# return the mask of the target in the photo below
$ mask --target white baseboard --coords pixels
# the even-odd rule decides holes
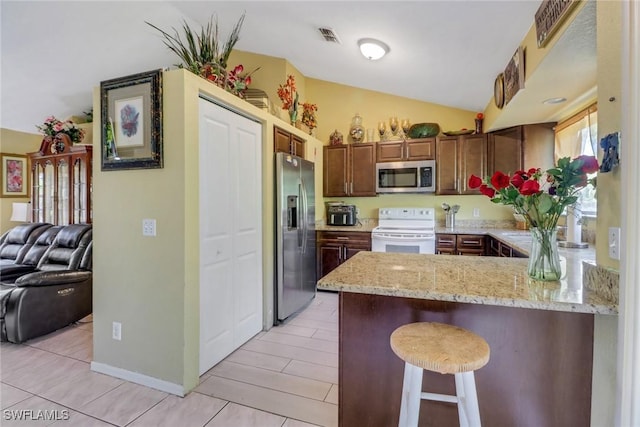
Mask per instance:
[[[91,370],[100,373],[118,378],[158,390],[182,397],[185,395],[183,386],[159,379],[150,376],[97,362],[91,362]]]

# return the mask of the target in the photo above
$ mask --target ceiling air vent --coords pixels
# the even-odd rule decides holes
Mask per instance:
[[[329,28],[318,28],[318,29],[322,36],[326,41],[341,44],[341,42],[334,30]]]

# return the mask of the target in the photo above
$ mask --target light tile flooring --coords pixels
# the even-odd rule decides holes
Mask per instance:
[[[5,343],[0,344],[0,426],[125,426],[140,427],[173,426],[189,427],[285,427],[338,426],[338,357],[337,294],[320,291],[309,306],[287,322],[258,335],[202,376],[199,386],[184,398],[90,371],[92,355],[92,324],[90,319],[20,345]],[[32,419],[18,421],[13,418],[19,415]]]

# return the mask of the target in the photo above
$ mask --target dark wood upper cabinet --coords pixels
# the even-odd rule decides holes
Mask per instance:
[[[491,174],[496,171],[501,171],[505,173],[512,173],[518,170],[526,170],[533,167],[545,170],[552,167],[555,163],[554,154],[555,133],[554,129],[556,122],[521,125],[507,128],[492,132],[488,134],[488,173]]]
[[[435,159],[436,142],[436,138],[423,138],[419,139],[412,139],[400,141],[382,141],[377,143],[377,162],[409,161],[418,160],[431,160]]]
[[[326,146],[323,149],[323,197],[368,196],[376,196],[375,174],[376,152],[375,143],[359,143],[357,144],[349,144]]]
[[[437,138],[436,157],[436,193],[440,195],[480,194],[478,190],[468,188],[468,179],[471,174],[484,177],[487,169],[487,134],[474,134],[459,136],[446,136]]]
[[[305,158],[305,140],[289,132],[278,127],[274,126],[274,152],[283,152],[295,155],[300,157]]]
[[[461,152],[459,157],[460,161],[460,194],[481,194],[478,189],[472,189],[468,187],[468,179],[472,174],[483,178],[487,173],[487,134],[474,134],[459,137],[460,151]]]
[[[523,130],[521,126],[517,126],[490,133],[488,140],[488,173],[490,174],[496,171],[500,171],[507,174],[511,174],[518,170],[522,170],[524,162],[523,139]]]

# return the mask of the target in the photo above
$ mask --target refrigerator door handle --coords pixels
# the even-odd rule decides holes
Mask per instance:
[[[302,210],[301,208],[301,219],[302,217],[301,223],[303,231],[302,240],[302,254],[306,253],[307,248],[308,228],[307,218],[308,210],[308,205],[306,187],[305,189],[304,181],[301,180],[300,186]]]
[[[303,234],[302,236],[304,225],[303,221],[304,213],[302,198],[303,198],[302,193],[302,185],[300,182],[298,185],[298,199],[297,214],[297,218],[298,226],[297,230],[298,248],[302,247],[303,243]]]

